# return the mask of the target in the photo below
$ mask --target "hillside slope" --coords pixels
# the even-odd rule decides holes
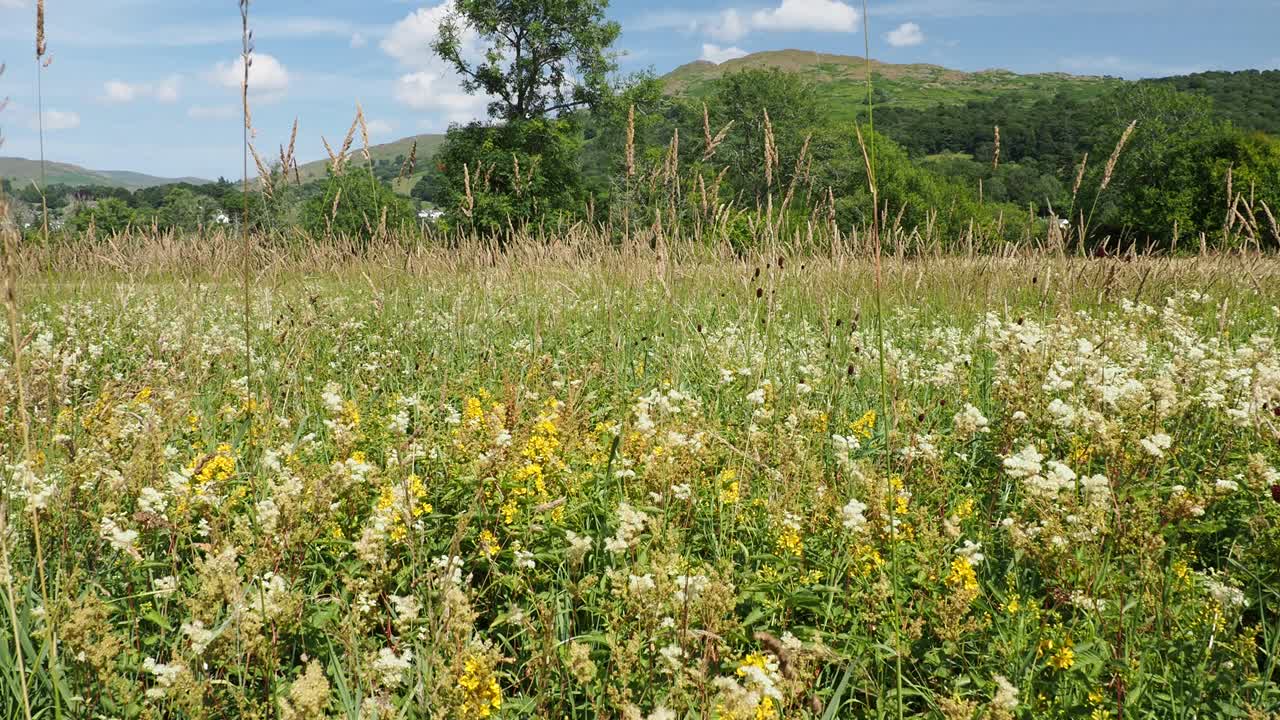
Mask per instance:
[[[58,162],[47,162],[45,176],[47,185],[62,184],[76,186],[96,185],[123,188],[131,190],[147,187],[184,182],[195,184],[205,184],[212,181],[195,177],[165,178],[129,171],[105,171],[88,169],[74,164]],[[41,178],[40,161],[14,157],[0,157],[0,177],[9,179],[16,185],[24,185]]]
[[[1095,97],[1126,81],[1120,79],[1052,73],[1022,75],[1005,70],[965,72],[927,64],[890,64],[872,60],[870,64],[876,101],[878,105],[914,108],[959,104],[972,100],[988,100],[1001,95],[1017,94],[1023,97],[1049,97],[1062,93],[1081,98]],[[836,116],[853,115],[865,101],[867,60],[861,57],[830,54],[790,49],[755,53],[719,64],[699,60],[677,68],[662,78],[668,94],[701,97],[709,93],[713,82],[727,73],[750,69],[775,68],[796,73],[812,83]]]
[[[394,182],[396,191],[406,194],[424,173],[428,163],[445,140],[444,134],[421,134],[381,144],[371,145],[369,149],[370,159],[376,165],[390,163],[398,164],[398,160],[408,156],[415,142],[417,143],[416,169],[410,177]],[[302,182],[324,178],[329,161],[325,159],[300,165],[299,174]],[[352,148],[353,162],[363,165],[365,161],[359,148]],[[400,172],[397,166],[396,173]]]

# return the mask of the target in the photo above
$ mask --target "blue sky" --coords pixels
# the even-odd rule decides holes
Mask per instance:
[[[238,176],[240,165],[238,102],[239,15],[235,0],[47,0],[48,42],[54,62],[43,72],[47,157],[100,169],[129,169],[161,175]],[[1021,72],[1060,71],[1141,78],[1209,69],[1280,68],[1280,0],[891,0],[869,2],[872,56],[888,62],[927,62],[965,70],[999,67]],[[325,156],[320,136],[341,140],[358,102],[362,102],[374,142],[445,129],[449,122],[483,115],[484,100],[460,93],[456,80],[427,49],[445,5],[401,0],[257,0],[250,5],[257,50],[251,81],[256,145],[271,154],[285,141],[295,116],[300,120],[298,155],[303,162]],[[860,55],[863,48],[861,2],[834,0],[717,0],[697,5],[669,0],[614,0],[608,14],[623,25],[621,70],[652,69],[660,73],[697,58],[721,60],[747,52],[791,48]],[[9,69],[0,79],[0,99],[11,98],[0,119],[5,140],[0,155],[38,156],[33,32],[35,0],[0,0],[0,59]]]

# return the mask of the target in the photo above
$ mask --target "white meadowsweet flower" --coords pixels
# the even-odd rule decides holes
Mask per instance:
[[[139,493],[138,504],[139,508],[143,511],[154,515],[163,516],[167,505],[167,499],[162,492],[152,487],[146,487]]]
[[[1166,451],[1171,447],[1172,441],[1169,435],[1162,433],[1157,433],[1140,440],[1140,444],[1145,451],[1150,455],[1157,458],[1163,457]]]
[[[663,659],[671,670],[678,670],[682,665],[681,659],[685,654],[682,648],[676,643],[671,643],[660,649],[659,652]]]
[[[413,656],[412,651],[407,648],[398,656],[392,648],[382,648],[372,664],[383,687],[392,688],[398,687],[403,683],[405,671],[412,666]]]
[[[153,585],[153,590],[156,595],[160,597],[165,597],[176,593],[178,583],[176,577],[172,576],[163,576],[154,580]]]
[[[1027,445],[1023,450],[1012,456],[1006,457],[1003,461],[1003,466],[1010,477],[1017,479],[1027,478],[1039,475],[1042,470],[1042,463],[1044,456],[1040,454],[1034,445]]]
[[[988,420],[976,406],[966,403],[963,409],[954,416],[953,422],[956,433],[962,437],[967,438],[980,433],[986,433],[990,431]]]
[[[1243,607],[1248,604],[1247,598],[1241,590],[1220,581],[1211,575],[1203,574],[1201,578],[1208,593],[1222,608]]]
[[[594,542],[591,536],[581,535],[571,530],[565,530],[565,538],[569,545],[568,554],[569,559],[574,562],[580,562],[590,550]]]
[[[847,529],[856,532],[862,530],[867,525],[867,519],[864,514],[867,509],[867,505],[854,498],[853,498],[841,509],[842,521],[843,526]]]
[[[749,403],[756,405],[764,405],[766,397],[766,390],[762,387],[760,387],[750,393],[745,397]]]
[[[146,697],[154,699],[163,698],[168,689],[172,687],[180,674],[186,670],[186,666],[179,662],[165,664],[157,662],[153,657],[146,657],[142,665],[143,671],[149,673],[155,678],[156,686],[146,690]]]
[[[966,538],[963,545],[954,551],[955,554],[967,560],[970,565],[976,566],[980,564],[985,560],[985,556],[981,551],[981,543],[974,543]]]
[[[533,553],[522,549],[517,549],[514,551],[515,561],[515,566],[520,569],[533,569],[535,565],[534,557]]]
[[[103,517],[100,524],[100,536],[118,550],[137,557],[138,553],[135,544],[139,536],[137,531],[120,527],[114,518]]]
[[[197,619],[197,620],[182,623],[181,628],[182,633],[190,640],[193,653],[200,656],[216,637],[216,634],[214,630],[206,628],[203,622]]]
[[[1017,709],[1019,702],[1019,690],[1006,678],[1002,675],[996,675],[992,678],[996,682],[997,689],[996,693],[992,701],[992,705],[996,708],[1008,712],[1012,712]]]
[[[633,595],[639,595],[655,589],[656,584],[651,573],[639,576],[635,575],[629,575],[628,582],[628,592]]]
[[[619,521],[619,525],[613,537],[606,540],[606,549],[615,554],[624,552],[634,544],[648,522],[650,517],[645,513],[635,509],[629,504],[624,502],[619,505],[617,512]]]

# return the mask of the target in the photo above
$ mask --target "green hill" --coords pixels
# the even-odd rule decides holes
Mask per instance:
[[[195,184],[207,184],[209,180],[191,177],[177,178],[166,178],[128,171],[107,171],[93,170],[69,163],[47,162],[45,176],[47,185],[62,184],[73,186],[84,186],[93,185],[124,188],[131,190],[147,187],[184,182]],[[41,178],[40,161],[14,157],[0,157],[0,177],[10,179],[15,186],[28,184]]]
[[[1280,70],[1244,70],[1235,72],[1218,71],[1148,80],[1142,82],[1169,85],[1178,90],[1207,96],[1213,100],[1216,113],[1241,127],[1257,130],[1280,136]]]
[[[417,143],[417,160],[415,172],[409,177],[395,181],[393,185],[398,193],[406,194],[424,173],[428,163],[445,140],[444,134],[423,134],[404,138],[387,143],[371,145],[369,149],[370,157],[376,168],[379,165],[395,165],[395,170],[389,174],[393,177],[398,175],[400,162],[410,154],[413,143]],[[299,174],[302,182],[324,178],[329,161],[325,159],[300,165]],[[360,164],[366,163],[359,148],[353,148],[351,161]]]
[[[876,105],[917,109],[943,105],[956,105],[1014,94],[1024,97],[1051,97],[1062,93],[1082,99],[1096,97],[1126,81],[1114,78],[1050,73],[1021,75],[1005,70],[965,72],[927,64],[890,64],[872,60],[871,67]],[[718,64],[700,60],[681,66],[662,78],[669,94],[703,97],[710,93],[714,81],[728,73],[747,69],[776,68],[796,73],[816,86],[836,117],[852,117],[865,102],[867,61],[860,57],[795,50],[782,50],[756,53]]]

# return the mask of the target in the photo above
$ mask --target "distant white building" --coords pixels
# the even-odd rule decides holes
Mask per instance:
[[[444,212],[438,209],[423,209],[418,212],[418,218],[424,222],[437,220],[444,216]]]

